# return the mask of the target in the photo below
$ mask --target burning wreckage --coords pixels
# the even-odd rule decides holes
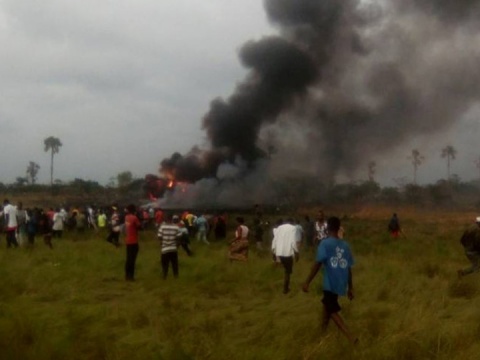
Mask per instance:
[[[340,179],[351,180],[357,178],[373,158],[381,164],[389,164],[395,150],[414,138],[426,140],[433,133],[446,130],[456,121],[475,109],[480,93],[480,56],[476,44],[480,44],[480,1],[397,0],[263,0],[269,21],[278,28],[278,35],[247,42],[239,51],[240,62],[248,69],[247,77],[238,84],[231,97],[214,99],[202,120],[202,127],[206,133],[207,143],[201,147],[195,146],[185,155],[175,153],[160,163],[160,176],[146,175],[147,191],[163,205],[199,206],[212,203],[218,206],[247,206],[257,203],[276,203],[290,196],[298,203],[321,196],[322,184],[331,184]],[[289,179],[298,190],[296,194],[282,186],[282,179]],[[304,178],[317,179],[305,185]]]

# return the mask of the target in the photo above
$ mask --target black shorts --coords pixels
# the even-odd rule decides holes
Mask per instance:
[[[293,256],[288,257],[280,256],[279,258],[285,270],[286,275],[287,274],[291,274],[293,270]]]
[[[324,298],[323,296],[322,302],[324,305],[325,309],[328,314],[338,313],[341,309],[341,308],[338,302],[338,295],[329,291],[323,291],[324,295]]]

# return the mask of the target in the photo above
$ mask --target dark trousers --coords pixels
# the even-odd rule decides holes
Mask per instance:
[[[168,273],[169,264],[171,263],[173,272],[175,278],[178,277],[178,254],[176,251],[172,251],[174,252],[162,253],[161,257],[161,261],[163,276],[164,280],[167,277]]]
[[[12,230],[7,230],[6,233],[7,247],[9,248],[13,245],[14,247],[18,247],[18,244],[16,238],[16,230],[14,229]]]
[[[181,240],[180,244],[183,249],[184,249],[188,256],[192,256],[192,251],[190,250],[188,242],[182,241]]]
[[[118,244],[119,246],[119,240],[120,232],[112,231],[111,231],[107,238],[107,241],[117,246]]]
[[[125,276],[126,280],[134,280],[135,265],[137,256],[139,249],[139,248],[138,244],[127,244],[126,247],[126,255],[125,272]]]
[[[290,290],[289,286],[290,282],[290,276],[293,270],[293,260],[294,260],[293,256],[287,257],[279,256],[280,260],[285,270],[284,279],[284,285],[283,292],[287,294]]]
[[[35,233],[28,233],[28,241],[30,245],[34,245],[35,237]]]

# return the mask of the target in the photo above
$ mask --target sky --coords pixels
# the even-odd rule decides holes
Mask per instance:
[[[50,136],[58,137],[63,144],[55,159],[54,178],[65,182],[78,178],[106,183],[121,172],[128,171],[141,178],[148,173],[158,174],[159,163],[174,152],[185,153],[196,144],[201,145],[207,141],[200,121],[215,98],[229,96],[248,73],[238,59],[239,48],[247,41],[278,33],[278,29],[269,23],[262,0],[210,0],[206,1],[166,0],[85,0],[81,1],[59,0],[0,0],[0,145],[0,182],[13,183],[17,177],[24,176],[29,160],[40,164],[38,183],[50,183],[50,155],[44,151],[43,140]],[[418,169],[418,182],[422,184],[433,182],[446,177],[446,161],[440,157],[441,149],[447,145],[453,145],[459,151],[450,171],[465,181],[480,177],[474,161],[480,157],[478,141],[480,135],[479,108],[473,107],[449,126],[417,137],[410,136],[401,143],[366,160],[377,162],[376,180],[385,185],[395,185],[402,176],[411,179],[414,170],[408,157],[414,147],[427,159]],[[366,180],[368,167],[361,165],[344,180]]]
[[[179,0],[114,0],[93,0],[73,1],[57,0],[33,1],[0,0],[0,95],[0,143],[2,143],[0,182],[11,183],[19,176],[24,176],[29,160],[40,164],[38,183],[50,183],[50,155],[44,151],[43,140],[50,136],[58,137],[63,144],[54,161],[54,178],[67,181],[79,178],[106,183],[120,172],[131,171],[135,177],[142,177],[147,173],[157,173],[160,161],[175,151],[183,152],[205,140],[200,120],[214,97],[228,95],[245,72],[237,58],[238,47],[246,41],[272,32],[260,2],[256,0],[210,0],[206,2]]]

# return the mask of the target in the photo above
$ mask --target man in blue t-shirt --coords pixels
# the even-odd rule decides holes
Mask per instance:
[[[331,318],[335,323],[351,342],[355,344],[359,340],[353,336],[338,313],[341,309],[338,303],[338,295],[343,296],[347,295],[350,300],[354,298],[351,267],[354,262],[348,243],[338,237],[338,233],[340,229],[340,220],[336,217],[330,217],[327,222],[327,227],[328,237],[322,240],[317,250],[316,261],[303,287],[303,292],[308,292],[309,285],[323,264],[324,268],[323,281],[323,292],[324,296],[322,300],[324,307],[323,329],[325,330]]]

